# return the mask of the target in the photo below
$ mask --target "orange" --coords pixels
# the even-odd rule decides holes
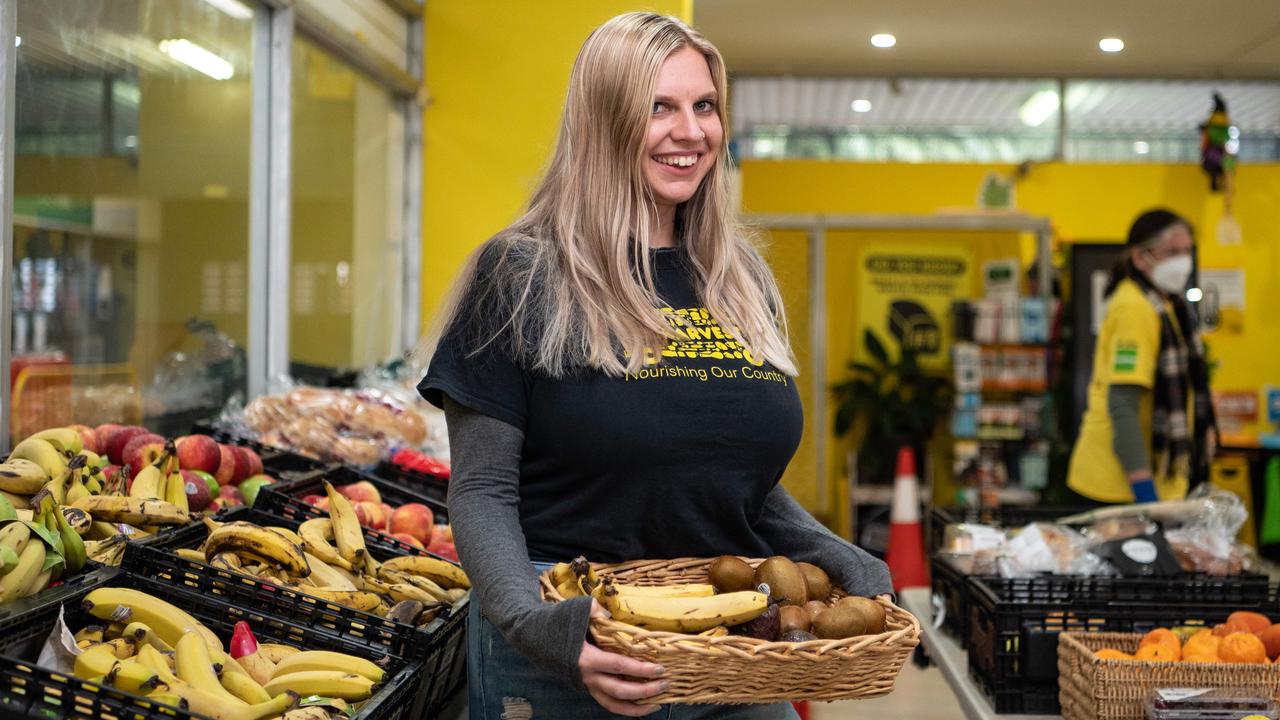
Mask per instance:
[[[1099,650],[1095,653],[1100,660],[1133,660],[1134,656],[1116,649],[1110,648],[1104,648]]]
[[[1213,634],[1220,637],[1224,637],[1230,634],[1238,632],[1252,632],[1246,624],[1237,620],[1216,625],[1213,630]]]
[[[1246,632],[1237,632],[1229,635],[1221,640],[1218,654],[1224,662],[1247,663],[1263,663],[1268,662],[1265,646],[1257,636]]]
[[[1263,643],[1266,649],[1268,657],[1274,659],[1280,656],[1280,625],[1274,625],[1257,634],[1259,638]]]
[[[1156,643],[1165,644],[1181,648],[1182,644],[1175,633],[1166,628],[1157,628],[1144,635],[1139,645],[1140,648],[1150,644]]]
[[[1213,635],[1212,631],[1205,629],[1198,632],[1188,639],[1184,645],[1183,650],[1184,655],[1191,654],[1203,654],[1208,653],[1217,654],[1221,640],[1220,637]]]
[[[1237,611],[1229,615],[1227,620],[1228,624],[1235,622],[1241,623],[1247,626],[1252,633],[1259,633],[1269,628],[1272,624],[1270,620],[1265,616],[1259,613],[1247,611]]]
[[[1181,658],[1181,652],[1180,648],[1175,648],[1162,642],[1157,642],[1140,647],[1134,656],[1134,660],[1141,660],[1159,662],[1178,662]]]

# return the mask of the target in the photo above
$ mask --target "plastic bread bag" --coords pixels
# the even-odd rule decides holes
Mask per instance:
[[[1205,504],[1205,511],[1188,517],[1179,525],[1166,530],[1165,535],[1184,571],[1218,575],[1232,575],[1256,569],[1257,561],[1252,549],[1237,543],[1236,536],[1249,516],[1240,498],[1233,493],[1205,484],[1189,494],[1189,498],[1202,499]]]
[[[1113,574],[1107,563],[1089,550],[1090,542],[1080,533],[1070,528],[1046,523],[1032,523],[1023,528],[1005,544],[1004,551],[997,562],[1000,575],[1007,578],[1029,577],[1044,573],[1091,576]]]

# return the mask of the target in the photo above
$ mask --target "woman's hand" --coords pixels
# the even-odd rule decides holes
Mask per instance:
[[[592,697],[605,709],[616,714],[634,717],[646,716],[661,707],[657,705],[636,702],[663,692],[667,689],[667,682],[659,680],[640,682],[635,680],[660,677],[665,671],[662,666],[633,659],[620,654],[605,651],[584,640],[578,663],[584,683]],[[608,614],[593,598],[590,613],[591,618],[608,618]]]

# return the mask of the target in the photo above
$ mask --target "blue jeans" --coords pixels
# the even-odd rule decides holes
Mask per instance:
[[[496,627],[482,616],[478,602],[472,601],[468,621],[468,695],[470,720],[600,720],[620,717],[605,710],[587,692],[577,690],[562,680],[535,667],[517,650],[508,644]],[[653,720],[798,720],[798,715],[788,702],[765,705],[667,705],[647,717]],[[539,572],[550,566],[537,564]]]

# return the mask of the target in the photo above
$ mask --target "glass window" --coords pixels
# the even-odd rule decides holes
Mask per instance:
[[[196,0],[18,0],[14,217],[13,436],[66,423],[143,422],[157,432],[180,433],[244,386],[247,321],[247,259],[253,9],[239,3]]]
[[[396,355],[400,318],[404,127],[400,104],[386,90],[307,39],[299,36],[293,46],[292,200],[290,361],[293,376],[306,380],[320,380],[337,370],[361,367]]]

